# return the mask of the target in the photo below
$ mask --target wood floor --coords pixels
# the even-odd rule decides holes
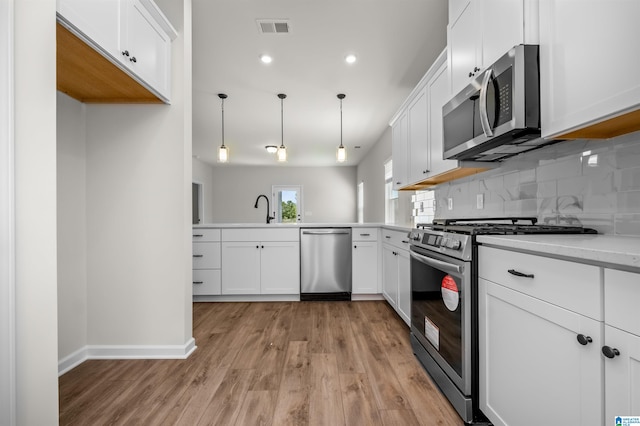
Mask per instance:
[[[60,377],[60,425],[67,425],[332,425],[463,425],[461,420],[415,359],[410,346],[407,327],[384,301],[348,302],[228,303],[195,303],[193,310],[194,335],[198,349],[186,360],[94,360],[86,362]]]

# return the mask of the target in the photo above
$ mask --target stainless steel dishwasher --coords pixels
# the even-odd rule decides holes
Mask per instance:
[[[301,269],[301,300],[351,300],[352,280],[351,228],[300,228],[301,254],[300,263]]]

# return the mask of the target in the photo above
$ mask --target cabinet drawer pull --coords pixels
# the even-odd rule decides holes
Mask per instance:
[[[386,239],[391,239],[391,236],[385,236]]]
[[[402,243],[408,244],[410,242],[407,240],[402,240]]]
[[[135,63],[137,62],[136,57],[132,57],[131,56],[130,61]]]
[[[616,356],[619,356],[620,354],[619,350],[615,348],[612,348],[608,346],[603,346],[602,348],[602,352],[605,357],[612,359]]]
[[[201,258],[205,255],[198,255],[194,254],[193,257],[196,258]]]
[[[201,281],[194,281],[193,284],[202,284],[205,282]]]
[[[370,233],[361,233],[360,236],[365,237],[371,236],[370,235]]]
[[[205,235],[201,234],[194,234],[193,237],[202,237]]]
[[[593,341],[591,337],[590,336],[586,336],[582,334],[578,334],[577,337],[578,342],[582,345],[587,345],[587,344],[592,342]]]
[[[527,278],[534,278],[534,274],[529,274],[523,273],[513,269],[509,269],[508,272],[509,273],[515,276]]]

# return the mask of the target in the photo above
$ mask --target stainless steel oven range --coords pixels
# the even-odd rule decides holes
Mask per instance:
[[[430,224],[421,224],[410,232],[411,326],[411,341],[414,353],[466,424],[488,424],[487,420],[478,407],[478,346],[477,261],[476,236],[492,234],[503,235],[526,234],[595,233],[596,231],[578,226],[539,225],[536,218],[485,218],[481,219],[453,219],[435,220]]]

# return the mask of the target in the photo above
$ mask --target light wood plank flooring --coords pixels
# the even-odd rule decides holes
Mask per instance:
[[[84,363],[59,378],[61,425],[321,425],[463,425],[462,421],[415,359],[410,346],[407,327],[384,301],[359,301],[355,302],[226,303],[195,303],[193,310],[194,335],[198,349],[186,360],[93,360]]]

